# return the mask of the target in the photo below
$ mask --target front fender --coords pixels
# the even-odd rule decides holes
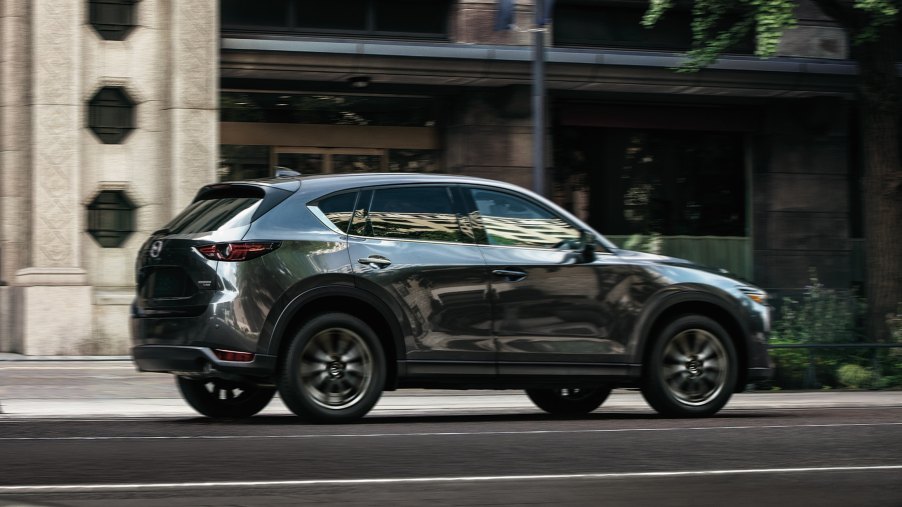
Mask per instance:
[[[649,298],[642,312],[638,318],[629,341],[629,361],[634,364],[644,363],[644,356],[650,341],[656,337],[652,334],[662,318],[667,319],[672,315],[687,313],[697,313],[707,315],[720,321],[725,318],[729,319],[725,326],[732,335],[738,332],[742,335],[733,338],[741,339],[742,353],[748,354],[748,339],[750,332],[744,310],[734,297],[723,291],[693,284],[668,286]]]

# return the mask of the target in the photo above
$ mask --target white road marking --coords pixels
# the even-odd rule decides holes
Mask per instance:
[[[875,466],[861,466],[752,469],[731,469],[688,471],[559,474],[429,477],[350,479],[323,479],[268,481],[231,481],[144,483],[116,484],[69,484],[0,486],[0,493],[95,492],[116,490],[239,487],[271,487],[333,485],[399,484],[412,483],[471,482],[541,480],[652,478],[729,475],[806,473],[879,471],[884,470],[902,470],[902,465],[879,465]]]
[[[161,435],[101,436],[39,437],[0,437],[0,441],[90,441],[113,440],[224,440],[247,439],[310,439],[333,438],[359,438],[472,436],[523,435],[614,433],[643,432],[702,431],[721,430],[776,429],[811,428],[834,428],[902,426],[902,422],[889,422],[885,423],[845,423],[823,424],[723,426],[699,427],[634,428],[567,430],[522,430],[463,432],[422,432],[388,433],[336,434],[244,435]]]
[[[51,371],[74,370],[107,370],[111,369],[122,370],[128,370],[138,375],[135,364],[103,364],[81,365],[73,365],[43,366],[11,365],[0,363],[0,371],[11,371],[15,370],[26,371],[34,371],[43,370]]]

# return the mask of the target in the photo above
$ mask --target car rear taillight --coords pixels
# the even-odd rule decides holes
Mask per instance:
[[[253,353],[219,349],[214,349],[213,352],[220,360],[238,362],[249,362],[253,361],[255,354]]]
[[[280,242],[231,242],[227,243],[217,243],[199,246],[193,248],[206,258],[211,260],[224,261],[243,261],[253,259],[259,257],[276,249],[280,246]]]

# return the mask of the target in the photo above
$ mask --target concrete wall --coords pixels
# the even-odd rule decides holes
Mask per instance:
[[[34,354],[123,354],[128,352],[128,310],[134,291],[133,263],[138,248],[150,232],[160,227],[189,202],[200,185],[214,181],[218,155],[218,2],[214,0],[171,1],[145,0],[136,3],[137,24],[123,41],[104,40],[88,22],[88,3],[83,0],[7,0],[0,4],[0,56],[0,126],[3,133],[0,172],[0,284],[8,283],[0,298],[0,350]],[[123,190],[136,205],[136,230],[120,248],[103,248],[85,232],[86,206],[101,190]],[[103,86],[123,87],[136,105],[136,129],[120,144],[103,144],[87,127],[87,102]]]

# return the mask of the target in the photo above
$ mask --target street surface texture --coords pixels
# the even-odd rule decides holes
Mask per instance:
[[[178,398],[170,376],[135,373],[128,363],[0,361],[0,506],[141,506],[444,505],[761,506],[902,506],[902,392],[754,392],[737,395],[718,416],[705,419],[666,419],[655,414],[635,391],[617,390],[597,412],[580,418],[553,418],[533,407],[522,393],[501,391],[401,391],[388,393],[370,415],[356,424],[331,426],[307,425],[291,415],[277,398],[261,415],[244,421],[215,421],[197,416]]]

